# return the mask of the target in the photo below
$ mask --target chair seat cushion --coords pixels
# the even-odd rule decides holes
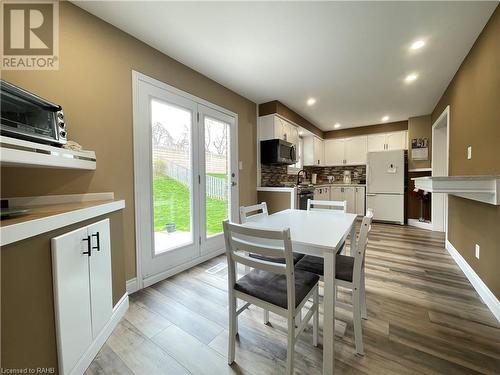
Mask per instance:
[[[284,264],[285,262],[285,258],[282,258],[269,256],[259,255],[261,254],[250,253],[249,256],[258,259],[276,263],[280,263]],[[293,261],[295,265],[300,259],[304,258],[304,254],[294,253],[293,253]]]
[[[255,269],[236,281],[234,289],[280,307],[287,309],[287,286],[286,275],[277,274],[258,269]],[[313,273],[299,270],[295,270],[295,308],[299,305],[319,280],[319,276]]]
[[[336,279],[352,282],[353,279],[354,257],[342,255],[336,255]],[[307,255],[300,260],[297,264],[296,269],[304,270],[305,271],[314,273],[321,276],[324,276],[324,262],[323,258],[314,256]]]

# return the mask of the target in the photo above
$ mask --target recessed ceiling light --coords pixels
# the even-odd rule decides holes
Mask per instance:
[[[381,120],[385,122],[386,121],[388,121],[390,117],[387,115],[385,116],[383,116]]]
[[[409,83],[414,81],[418,78],[418,74],[414,73],[412,73],[408,75],[405,78],[405,82]]]
[[[422,40],[418,40],[414,42],[411,45],[410,49],[413,50],[417,50],[425,46],[425,42]]]
[[[307,105],[310,106],[314,105],[316,103],[316,99],[312,98],[309,98],[307,101]]]
[[[304,132],[300,131],[298,132],[299,136],[302,136],[304,134],[302,133]]]
[[[339,123],[335,123],[334,125],[334,129],[335,127],[336,129],[341,127],[341,124]]]

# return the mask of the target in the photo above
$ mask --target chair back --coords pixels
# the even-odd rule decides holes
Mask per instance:
[[[257,269],[263,270],[269,272],[286,275],[287,285],[287,295],[288,309],[295,310],[295,290],[294,267],[292,251],[292,247],[289,229],[281,230],[268,230],[251,228],[238,224],[231,223],[226,219],[223,224],[227,260],[228,262],[228,278],[229,288],[233,289],[236,282],[236,267],[238,263]],[[275,257],[284,258],[285,264],[271,262],[257,258],[249,257],[249,253]]]
[[[368,235],[371,229],[371,225],[373,217],[373,209],[367,209],[366,216],[363,217],[359,234],[356,245],[356,254],[351,254],[355,256],[353,275],[360,275],[364,264],[368,239]]]
[[[308,199],[307,204],[307,211],[316,210],[320,211],[319,210],[323,211],[328,210],[336,210],[341,211],[345,213],[347,212],[347,200],[341,201],[318,200],[314,200]],[[317,207],[324,207],[322,208],[315,208]]]
[[[241,206],[240,209],[240,221],[242,224],[252,220],[258,219],[260,217],[264,216],[268,216],[268,211],[266,202],[262,202],[262,203],[250,206]]]

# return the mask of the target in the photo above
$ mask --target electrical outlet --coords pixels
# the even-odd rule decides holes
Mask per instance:
[[[475,246],[475,256],[478,260],[480,257],[480,247],[477,243]]]
[[[472,159],[472,146],[468,146],[467,149],[467,159],[470,159],[468,160]]]

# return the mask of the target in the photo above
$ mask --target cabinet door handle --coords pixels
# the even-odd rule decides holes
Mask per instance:
[[[100,251],[100,241],[99,232],[95,232],[97,233],[91,235],[91,236],[96,238],[96,247],[92,246],[92,249],[95,250]]]
[[[88,255],[90,258],[91,254],[91,238],[90,236],[86,236],[88,237],[82,239],[82,241],[86,241],[87,243],[87,252],[83,252],[83,254]]]

